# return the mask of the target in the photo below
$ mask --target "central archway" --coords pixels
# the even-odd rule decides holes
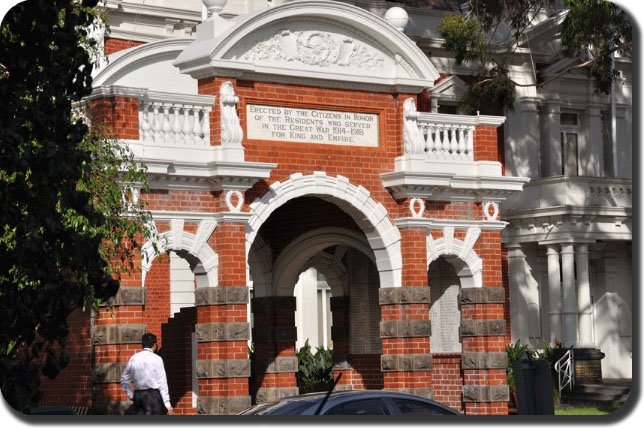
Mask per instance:
[[[260,229],[274,211],[293,199],[304,196],[313,196],[332,203],[351,217],[364,234],[373,255],[378,272],[381,287],[401,287],[402,260],[400,246],[401,237],[399,231],[389,219],[386,208],[372,198],[369,191],[363,187],[351,184],[347,178],[340,175],[336,177],[328,176],[323,172],[315,172],[311,175],[293,174],[286,182],[274,182],[262,197],[250,204],[251,216],[247,224],[246,239],[246,250],[247,258]]]

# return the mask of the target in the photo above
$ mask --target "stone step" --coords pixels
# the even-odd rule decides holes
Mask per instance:
[[[563,403],[576,404],[601,405],[609,405],[618,406],[622,404],[627,400],[631,390],[631,382],[625,381],[623,382],[610,382],[595,384],[578,384],[574,386],[572,391],[563,391],[561,399]]]
[[[573,387],[573,392],[578,393],[585,393],[592,394],[596,393],[601,394],[612,394],[616,395],[627,394],[631,391],[631,386],[608,385],[598,384],[578,384]]]

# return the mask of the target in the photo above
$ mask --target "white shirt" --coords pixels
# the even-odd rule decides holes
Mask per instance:
[[[160,391],[162,399],[166,408],[171,408],[166,375],[162,358],[155,354],[150,348],[145,348],[131,357],[126,366],[121,377],[121,384],[129,399],[133,399],[134,394],[130,383],[134,383],[134,390],[157,389]]]

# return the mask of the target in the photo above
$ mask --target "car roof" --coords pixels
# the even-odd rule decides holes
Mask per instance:
[[[322,410],[324,411],[340,403],[354,399],[383,398],[381,397],[408,399],[420,401],[434,405],[454,414],[459,414],[455,410],[438,402],[422,397],[397,391],[379,390],[345,390],[332,392]],[[250,409],[256,408],[261,405],[264,408],[273,408],[277,406],[285,410],[292,409],[296,407],[304,414],[313,413],[328,393],[328,392],[316,392],[286,397],[270,402],[259,404]]]

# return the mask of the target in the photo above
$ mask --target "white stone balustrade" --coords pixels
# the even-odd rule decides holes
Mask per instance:
[[[210,130],[209,117],[215,97],[206,96],[170,94],[150,91],[139,102],[139,138],[145,144],[166,145],[196,147],[210,146]]]
[[[441,200],[469,200],[484,201],[489,203],[501,201],[511,194],[522,190],[523,186],[530,179],[519,177],[504,177],[501,162],[490,160],[476,160],[474,156],[474,132],[477,127],[497,128],[505,122],[504,116],[473,115],[459,115],[419,112],[416,107],[414,98],[407,98],[403,105],[403,154],[394,160],[394,171],[382,174],[383,182],[396,199],[415,198]],[[496,222],[496,215],[490,214],[488,220]]]
[[[474,126],[455,122],[453,119],[448,122],[440,114],[419,114],[418,123],[424,143],[424,151],[427,157],[437,160],[473,160],[473,140]]]
[[[498,127],[505,121],[504,117],[478,115],[474,116],[418,112],[413,99],[409,97],[404,104],[404,154],[414,156],[423,155],[427,160],[436,161],[474,161],[474,130],[477,125],[490,125]]]

